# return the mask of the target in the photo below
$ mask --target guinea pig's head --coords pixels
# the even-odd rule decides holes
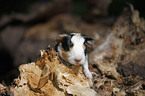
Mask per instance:
[[[57,40],[58,43],[57,50],[58,51],[60,56],[61,56],[61,58],[72,64],[84,64],[86,62],[87,58],[87,48],[90,47],[92,46],[90,45],[92,45],[94,41],[93,39],[88,37],[84,35],[82,35],[79,33],[72,33],[68,34],[65,34],[59,35],[59,38]]]

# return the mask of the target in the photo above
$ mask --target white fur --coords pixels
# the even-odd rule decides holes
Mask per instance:
[[[72,49],[68,55],[69,56],[68,61],[73,64],[77,64],[76,63],[80,64],[84,64],[85,62],[85,58],[86,60],[84,52],[83,44],[85,40],[82,36],[73,36],[71,40],[71,42],[75,45],[73,45]],[[80,62],[76,62],[75,59],[82,60]]]
[[[83,66],[84,70],[84,72],[87,77],[92,79],[92,75],[88,68],[88,64],[89,66],[88,61],[88,55],[86,55],[86,59],[87,58]]]

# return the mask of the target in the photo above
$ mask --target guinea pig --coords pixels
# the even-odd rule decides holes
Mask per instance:
[[[90,71],[89,72],[88,63],[89,65],[88,58],[87,50],[89,46],[90,48],[94,41],[92,38],[88,37],[85,35],[81,35],[81,33],[69,33],[67,34],[63,34],[59,35],[58,39],[57,40],[56,50],[59,54],[62,59],[70,63],[71,64],[78,64],[83,66],[83,69],[85,76],[92,79],[92,75]]]

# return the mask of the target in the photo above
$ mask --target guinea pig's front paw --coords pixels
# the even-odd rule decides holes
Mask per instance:
[[[91,79],[92,79],[92,75],[90,71],[86,69],[85,71],[84,69],[84,72],[86,76],[87,77]]]

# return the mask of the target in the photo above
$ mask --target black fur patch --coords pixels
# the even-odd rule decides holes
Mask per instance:
[[[72,44],[71,39],[73,35],[67,34],[69,35],[63,38],[61,44],[62,42],[62,47],[64,50],[65,51],[70,51],[70,48],[73,47],[73,42]]]
[[[84,37],[85,41],[86,42],[91,45],[92,43],[93,45],[94,40],[91,38],[85,35],[81,35]]]
[[[87,54],[87,48],[85,48],[85,57]]]
[[[86,48],[85,49],[85,55],[86,57],[87,53],[90,53],[87,51],[91,51],[93,49],[89,48],[88,47],[85,43],[89,44],[87,45],[92,45],[94,41],[93,39],[85,35],[81,35],[83,36],[85,40],[84,44]]]
[[[58,49],[59,43],[55,45],[55,51],[58,52]]]

